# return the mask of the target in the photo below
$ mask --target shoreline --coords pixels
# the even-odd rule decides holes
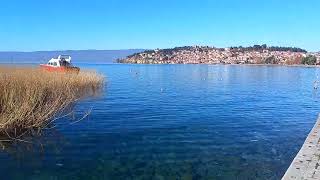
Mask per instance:
[[[184,64],[180,63],[172,64],[158,64],[136,63],[119,63],[115,62],[113,63],[83,63],[81,64],[88,65],[126,65],[124,64],[133,65],[208,65],[215,66],[219,65],[230,66],[261,66],[280,67],[294,67],[313,68],[320,68],[320,65],[313,65],[295,64],[291,65],[285,64],[222,64],[224,63],[216,64],[207,64],[203,63],[199,64],[190,64],[192,63]],[[26,65],[27,66],[34,65],[38,66],[40,64],[36,63],[1,63],[0,61],[0,67],[3,66],[22,66]]]
[[[316,121],[314,126],[310,132],[301,148],[294,159],[291,164],[282,178],[282,180],[304,179],[320,179],[320,124],[320,116],[319,114],[317,121]]]
[[[314,68],[320,68],[320,65],[312,65],[296,64],[292,65],[280,64],[227,64],[221,63],[215,64],[197,63],[191,64],[193,63],[185,63],[187,64],[179,63],[172,63],[174,64],[168,63],[164,64],[150,63],[151,64],[145,63],[109,63],[112,64],[118,64],[123,65],[121,64],[138,65],[223,65],[240,66],[269,66],[284,67],[282,66],[289,67],[297,67]]]

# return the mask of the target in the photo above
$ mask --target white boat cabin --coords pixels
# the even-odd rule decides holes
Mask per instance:
[[[49,66],[58,67],[72,67],[71,60],[71,56],[67,55],[59,55],[59,56],[48,61],[47,65]]]

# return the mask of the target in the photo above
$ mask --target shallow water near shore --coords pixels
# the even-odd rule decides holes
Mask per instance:
[[[215,65],[139,65],[121,64],[91,65],[85,64],[82,68],[96,69],[105,74],[107,83],[102,96],[81,101],[75,106],[75,117],[80,118],[86,111],[91,110],[90,116],[72,125],[67,117],[55,122],[56,128],[44,132],[43,136],[36,138],[30,143],[22,143],[8,148],[4,146],[0,153],[0,171],[6,179],[198,179],[280,179],[299,150],[314,123],[320,110],[319,91],[314,89],[314,82],[320,73],[320,69],[314,68],[275,66]]]

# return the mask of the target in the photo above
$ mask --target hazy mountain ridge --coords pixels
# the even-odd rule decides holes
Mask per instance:
[[[4,51],[0,52],[0,63],[41,63],[46,62],[53,57],[61,54],[68,55],[72,56],[74,63],[111,63],[120,58],[124,58],[132,54],[137,53],[144,51],[144,49],[129,49],[125,50],[75,50],[53,51],[44,51],[24,52]]]

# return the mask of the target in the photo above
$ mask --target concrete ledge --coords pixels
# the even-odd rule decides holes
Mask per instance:
[[[318,179],[320,180],[320,116],[319,116],[317,121],[313,128],[306,139],[302,147],[294,159],[284,176],[283,176],[282,180],[313,180]]]

